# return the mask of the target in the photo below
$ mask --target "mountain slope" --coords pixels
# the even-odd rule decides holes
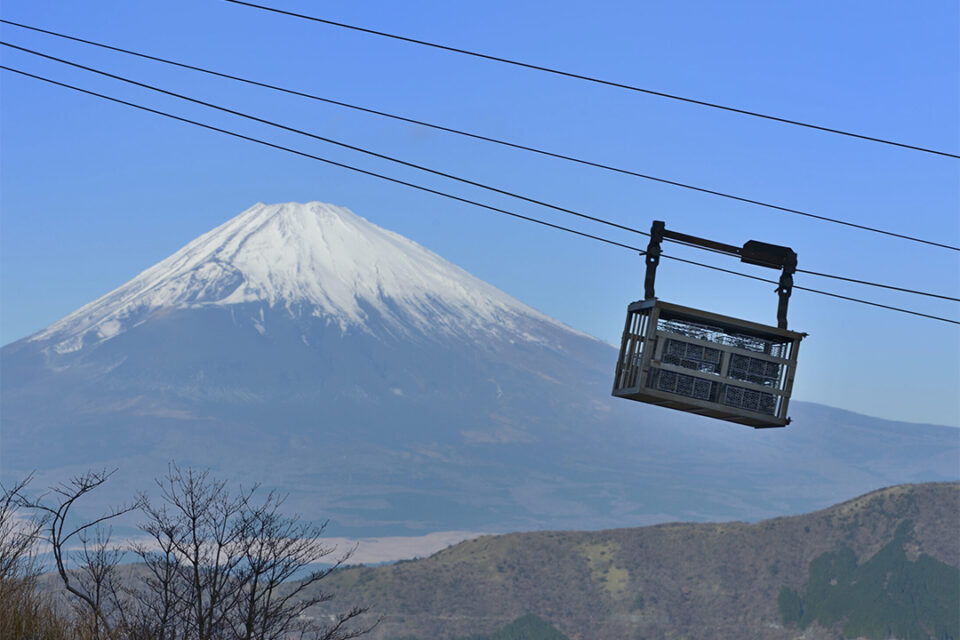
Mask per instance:
[[[374,640],[402,637],[443,638],[466,633],[488,633],[509,619],[529,613],[548,621],[569,637],[596,640],[632,638],[755,638],[759,639],[834,638],[849,620],[861,625],[849,637],[884,639],[891,637],[960,637],[954,594],[960,594],[960,549],[956,543],[960,524],[960,483],[891,486],[814,513],[755,523],[673,524],[593,532],[541,532],[482,537],[456,545],[425,559],[388,566],[349,568],[330,577],[323,589],[366,603],[385,617],[373,636]],[[784,592],[806,596],[807,619],[802,628],[782,602]],[[921,602],[922,606],[889,606],[887,611],[869,608],[884,602],[881,593],[892,602]],[[838,557],[848,557],[851,569],[827,568]],[[862,581],[859,586],[844,577],[853,573]]]
[[[411,242],[336,206],[313,204],[258,205],[198,239],[128,283],[33,336],[0,350],[0,474],[9,479],[37,470],[40,486],[89,467],[118,467],[118,482],[96,499],[107,505],[129,499],[127,488],[147,489],[170,461],[211,468],[226,481],[256,480],[291,493],[288,507],[313,519],[332,518],[336,535],[410,535],[446,530],[501,531],[546,528],[599,528],[691,519],[755,519],[819,508],[849,495],[896,483],[958,479],[960,430],[879,420],[798,402],[790,428],[762,432],[609,397],[616,351],[607,344],[563,326]]]
[[[422,332],[481,331],[497,333],[518,330],[513,321],[519,316],[559,324],[476,278],[406,238],[383,229],[342,208],[313,201],[305,205],[290,203],[270,206],[260,203],[202,236],[116,290],[87,305],[27,340],[46,343],[58,354],[67,353],[109,339],[144,322],[160,310],[242,306],[247,303],[284,308],[292,317],[305,313],[341,327],[370,329],[365,323],[374,314],[394,329],[412,328]],[[263,332],[262,318],[253,317],[254,325]]]

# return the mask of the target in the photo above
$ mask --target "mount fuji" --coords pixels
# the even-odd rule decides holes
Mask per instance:
[[[795,403],[791,428],[759,432],[609,397],[615,348],[536,311],[415,243],[339,207],[314,202],[255,206],[200,237],[124,285],[35,334],[0,350],[0,468],[5,481],[36,470],[41,485],[88,468],[115,467],[121,480],[103,501],[128,498],[131,488],[146,489],[169,461],[212,468],[222,479],[258,482],[290,493],[288,506],[308,517],[329,518],[344,535],[405,535],[455,529],[481,531],[637,526],[670,520],[755,519],[813,510],[882,486],[905,482],[959,479],[960,430],[890,422],[811,404]]]
[[[86,306],[29,339],[51,343],[58,355],[97,345],[141,324],[162,310],[217,308],[256,310],[250,320],[259,333],[265,334],[263,312],[280,308],[288,318],[308,316],[339,327],[341,334],[352,331],[378,335],[374,330],[387,327],[395,337],[434,333],[462,337],[510,337],[535,342],[540,339],[521,330],[530,321],[562,326],[404,237],[383,229],[345,209],[316,202],[305,204],[257,205],[201,237],[116,290]]]

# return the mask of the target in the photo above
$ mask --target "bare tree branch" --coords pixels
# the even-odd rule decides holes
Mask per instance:
[[[92,471],[76,476],[34,499],[27,499],[20,490],[15,498],[17,506],[38,512],[45,531],[45,540],[50,544],[58,573],[67,591],[80,601],[90,614],[94,628],[94,637],[100,637],[102,631],[109,635],[112,627],[103,607],[103,586],[119,556],[107,552],[108,535],[105,539],[100,532],[95,534],[96,542],[91,549],[85,536],[87,531],[139,507],[137,503],[117,508],[102,516],[70,528],[71,508],[79,499],[103,485],[115,471]],[[81,536],[82,547],[80,571],[85,578],[73,582],[68,568],[66,543],[75,536]],[[52,503],[48,504],[49,498],[53,498]]]
[[[25,553],[41,537],[49,543],[59,576],[66,590],[73,596],[77,622],[95,639],[124,640],[291,640],[348,640],[367,634],[379,621],[363,627],[364,607],[353,607],[325,624],[306,615],[309,609],[334,598],[317,584],[346,563],[356,548],[337,554],[336,548],[322,542],[326,523],[319,526],[282,513],[285,496],[272,491],[258,498],[258,486],[231,492],[225,482],[212,478],[209,471],[182,468],[171,462],[166,475],[156,480],[160,496],[152,501],[140,494],[134,502],[87,521],[75,521],[74,506],[85,496],[101,487],[113,472],[90,471],[54,487],[38,498],[28,499],[23,491],[29,479],[4,492],[0,504],[0,575],[13,561],[7,557]],[[143,517],[140,527],[148,538],[128,548],[142,563],[120,575],[118,565],[123,553],[111,544],[111,530],[103,525],[136,508]],[[25,538],[6,545],[8,525],[19,507],[35,513]],[[68,541],[79,540],[82,549],[68,558]],[[307,571],[321,561],[329,564],[321,570]]]

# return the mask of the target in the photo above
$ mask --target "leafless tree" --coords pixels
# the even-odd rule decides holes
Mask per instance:
[[[32,479],[32,475],[8,488],[0,485],[0,597],[5,588],[10,588],[17,579],[36,573],[34,550],[44,523],[40,521],[25,520],[18,517],[18,506],[22,491]]]
[[[146,591],[137,600],[160,614],[156,631],[162,636],[175,633],[177,637],[213,640],[227,636],[228,618],[239,602],[234,580],[242,560],[244,531],[242,525],[245,494],[232,496],[224,483],[211,479],[206,471],[183,470],[172,464],[168,475],[157,482],[161,495],[159,507],[145,499],[142,508],[147,521],[140,526],[155,542],[159,553],[143,545],[135,549],[151,572]]]
[[[67,591],[74,596],[78,617],[89,622],[91,636],[95,638],[112,636],[111,613],[118,609],[116,584],[113,580],[116,566],[119,560],[119,553],[110,550],[109,532],[102,529],[105,523],[138,507],[137,503],[114,509],[99,517],[79,524],[73,523],[71,510],[78,500],[104,484],[113,473],[104,470],[86,472],[50,489],[48,493],[32,499],[25,496],[21,486],[13,499],[16,506],[39,513],[34,522],[50,547],[58,573]],[[82,547],[76,573],[69,570],[69,542],[76,537],[81,543]]]
[[[14,562],[7,557],[31,547],[40,534],[48,543],[63,585],[73,597],[77,624],[84,636],[98,640],[285,640],[296,637],[305,640],[348,640],[366,634],[377,622],[363,625],[367,608],[355,607],[322,622],[308,617],[309,608],[332,600],[332,595],[321,590],[318,583],[349,560],[353,550],[337,555],[335,549],[321,542],[325,525],[317,526],[282,514],[283,497],[271,491],[260,502],[256,498],[258,486],[232,493],[224,482],[212,478],[209,472],[183,469],[172,463],[166,476],[157,481],[160,496],[153,501],[142,495],[133,503],[86,522],[75,524],[72,510],[77,501],[103,485],[112,474],[105,471],[82,474],[34,499],[25,498],[22,482],[0,502],[0,543],[17,507],[29,509],[37,516],[25,539],[0,546],[0,570]],[[121,551],[111,543],[108,522],[135,509],[140,510],[147,539],[130,547],[143,564],[120,572]],[[80,541],[80,550],[68,558],[73,541]],[[309,572],[312,565],[325,561],[327,568]]]
[[[38,624],[49,608],[48,603],[37,597],[35,591],[37,578],[40,572],[36,557],[36,548],[43,523],[22,519],[18,514],[18,503],[20,492],[31,482],[29,477],[9,488],[0,485],[0,638],[21,636],[37,630]]]
[[[142,612],[151,612],[154,622],[153,637],[204,640],[281,640],[292,635],[321,640],[347,640],[365,634],[371,626],[357,626],[367,610],[357,606],[336,617],[332,624],[322,625],[305,614],[310,608],[333,598],[316,584],[343,564],[351,556],[351,550],[333,558],[328,568],[301,576],[310,566],[334,555],[336,550],[322,543],[323,526],[315,526],[281,514],[283,498],[271,491],[261,502],[255,501],[257,486],[231,494],[224,482],[215,480],[206,472],[171,466],[166,477],[158,481],[160,500],[155,503],[143,498],[141,509],[147,520],[140,526],[152,541],[135,549],[149,572],[135,598]]]
[[[324,629],[316,628],[304,620],[304,613],[313,606],[329,601],[333,596],[320,590],[316,585],[332,572],[340,568],[350,557],[354,550],[349,550],[334,558],[332,565],[322,570],[313,571],[295,583],[292,579],[307,567],[335,553],[335,548],[324,545],[321,540],[326,524],[316,526],[279,514],[284,499],[271,492],[262,503],[254,505],[249,498],[245,498],[246,511],[243,525],[247,532],[244,556],[238,582],[242,601],[237,609],[239,616],[232,624],[236,636],[244,640],[272,640],[281,638],[288,631],[308,632],[324,640],[341,640],[361,636],[362,630],[347,631],[348,624],[366,611],[356,607],[337,617],[335,624]]]
[[[142,635],[159,640],[173,640],[187,636],[190,599],[184,587],[189,581],[189,575],[177,549],[185,545],[178,534],[179,525],[164,505],[157,509],[151,506],[148,501],[144,501],[142,508],[149,518],[141,527],[151,540],[151,544],[139,543],[133,545],[132,549],[140,558],[147,573],[137,585],[129,589],[130,601],[137,611],[133,618],[138,619]]]

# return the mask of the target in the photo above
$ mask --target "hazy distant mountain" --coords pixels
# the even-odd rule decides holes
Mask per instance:
[[[616,350],[534,310],[412,242],[336,206],[312,203],[254,206],[113,291],[44,330],[0,350],[3,478],[38,470],[38,486],[87,467],[119,467],[118,477],[98,499],[105,502],[128,498],[133,489],[147,488],[169,461],[211,467],[223,478],[257,481],[292,492],[288,506],[310,518],[332,518],[335,532],[347,535],[392,535],[454,529],[489,531],[626,526],[681,519],[754,519],[820,508],[849,495],[896,483],[959,478],[960,429],[889,422],[810,404],[796,403],[788,429],[758,431],[609,397]]]
[[[592,532],[554,531],[488,536],[460,543],[428,558],[381,567],[357,567],[336,573],[322,587],[346,600],[363,602],[384,617],[370,640],[422,640],[492,632],[519,615],[535,615],[570,637],[584,640],[749,638],[759,640],[827,639],[846,638],[939,640],[960,638],[960,545],[960,483],[899,485],[871,493],[815,513],[754,523],[680,523]]]

